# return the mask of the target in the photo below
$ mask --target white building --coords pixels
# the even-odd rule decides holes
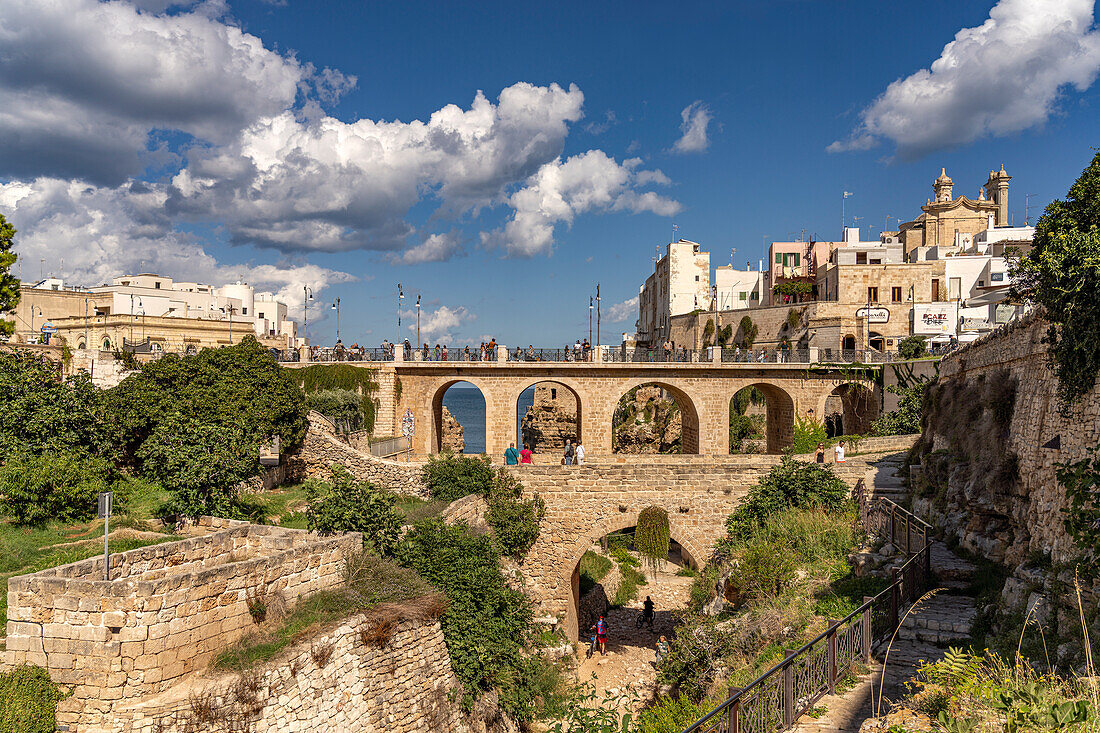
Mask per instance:
[[[720,311],[741,309],[760,306],[766,293],[765,273],[759,270],[754,271],[747,265],[745,271],[736,270],[731,266],[718,266],[714,268],[714,302],[712,309]]]
[[[97,305],[100,314],[118,314],[225,320],[252,328],[257,336],[272,339],[285,339],[288,346],[296,344],[296,322],[287,318],[287,305],[277,300],[273,294],[264,292],[256,293],[253,287],[240,281],[219,287],[193,282],[175,282],[170,278],[154,274],[147,273],[113,278],[112,284],[89,289],[98,296],[110,295],[110,306]]]
[[[637,326],[637,341],[644,344],[658,344],[668,339],[670,334],[670,317],[711,307],[710,270],[710,253],[701,251],[698,243],[681,239],[667,245],[665,255],[658,258],[655,264],[653,275],[649,276],[639,292],[639,318]]]

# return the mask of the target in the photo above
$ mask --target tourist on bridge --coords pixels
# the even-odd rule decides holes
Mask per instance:
[[[463,356],[463,360],[468,362],[471,361],[471,353],[468,344],[464,349]]]
[[[412,357],[412,349],[410,341],[406,338],[403,344],[403,360],[410,361]]]
[[[585,461],[585,450],[582,443],[579,439],[576,444],[574,453],[575,455],[575,464],[579,465],[583,465]]]
[[[434,361],[441,361],[441,346],[437,343],[434,349]]]
[[[530,448],[529,444],[525,443],[522,451],[520,452],[521,460],[520,459],[521,464],[532,464],[532,458],[533,454]]]
[[[445,362],[448,361],[448,348],[446,344],[443,344],[441,352],[441,360]]]
[[[422,348],[422,361],[429,361],[430,357],[429,344],[425,342]]]
[[[570,440],[566,438],[563,459],[563,465],[573,465],[575,454],[575,450]]]
[[[514,442],[509,445],[504,454],[506,465],[518,465],[520,454],[515,447]]]

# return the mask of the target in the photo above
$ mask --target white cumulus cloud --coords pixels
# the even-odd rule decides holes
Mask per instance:
[[[463,306],[452,308],[443,304],[434,310],[423,309],[421,313],[420,327],[421,339],[425,342],[451,343],[455,341],[455,331],[477,319],[476,315]],[[416,310],[410,310],[402,312],[408,323],[415,324]]]
[[[608,312],[607,318],[610,322],[615,323],[624,322],[637,319],[638,313],[639,296],[634,297],[619,303],[612,305]]]
[[[415,264],[446,261],[460,254],[462,249],[462,240],[460,234],[456,231],[445,233],[437,233],[427,236],[418,244],[408,249],[400,255],[392,256],[391,261],[404,264]]]
[[[708,127],[713,118],[712,112],[701,100],[697,100],[682,110],[681,114],[682,122],[680,128],[682,135],[673,146],[673,151],[680,153],[702,152],[709,146]]]
[[[961,29],[930,67],[892,83],[861,115],[861,121],[849,138],[830,144],[829,152],[868,149],[884,139],[894,142],[900,157],[912,159],[933,151],[965,144],[982,137],[1006,135],[1042,125],[1050,117],[1064,88],[1070,85],[1082,91],[1092,84],[1100,67],[1100,32],[1093,26],[1093,0],[999,0],[982,26]]]
[[[549,254],[553,246],[555,226],[562,221],[570,225],[577,215],[589,211],[626,211],[637,213],[648,211],[661,216],[671,216],[682,210],[679,203],[650,191],[641,192],[636,189],[639,177],[647,172],[637,170],[641,159],[629,159],[620,164],[600,150],[591,150],[564,160],[558,159],[544,165],[517,191],[508,200],[508,205],[514,209],[514,215],[501,230],[482,234],[482,243],[487,246],[500,246],[510,255],[529,257],[541,254]]]

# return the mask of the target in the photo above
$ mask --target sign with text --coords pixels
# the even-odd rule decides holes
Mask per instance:
[[[856,312],[857,318],[867,318],[870,323],[887,323],[889,320],[890,312],[886,307],[874,306],[872,307],[865,307],[859,308]]]
[[[954,304],[948,303],[934,303],[932,304],[917,304],[913,306],[914,317],[913,330],[914,334],[925,334],[954,333],[956,329]]]

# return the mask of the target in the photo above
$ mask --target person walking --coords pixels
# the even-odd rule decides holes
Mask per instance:
[[[605,618],[602,614],[592,628],[596,633],[596,643],[601,655],[606,654],[606,646],[608,630],[608,626]]]
[[[835,463],[844,463],[846,459],[845,458],[845,442],[842,440],[837,443],[834,450],[835,454]]]
[[[443,344],[442,349],[441,355],[444,362],[448,361],[448,348],[446,344]]]
[[[643,610],[641,618],[641,622],[644,623],[648,622],[649,627],[652,631],[654,622],[654,603],[649,595],[643,603]]]
[[[506,465],[517,465],[519,462],[520,453],[517,451],[514,442],[509,445],[504,454]]]
[[[525,443],[523,449],[520,453],[521,458],[520,460],[521,464],[532,464],[532,459],[533,453],[530,448],[529,444]]]
[[[662,662],[668,655],[670,650],[669,643],[664,635],[662,635],[657,642],[655,650],[656,654],[655,659],[655,666],[659,667]]]
[[[563,457],[563,465],[572,465],[575,457],[575,450],[569,439],[566,439]]]
[[[825,463],[825,448],[823,443],[818,443],[816,451],[816,458],[815,456],[816,463],[821,464]]]
[[[578,438],[575,448],[575,463],[578,465],[583,465],[585,461],[585,449],[581,441]]]

